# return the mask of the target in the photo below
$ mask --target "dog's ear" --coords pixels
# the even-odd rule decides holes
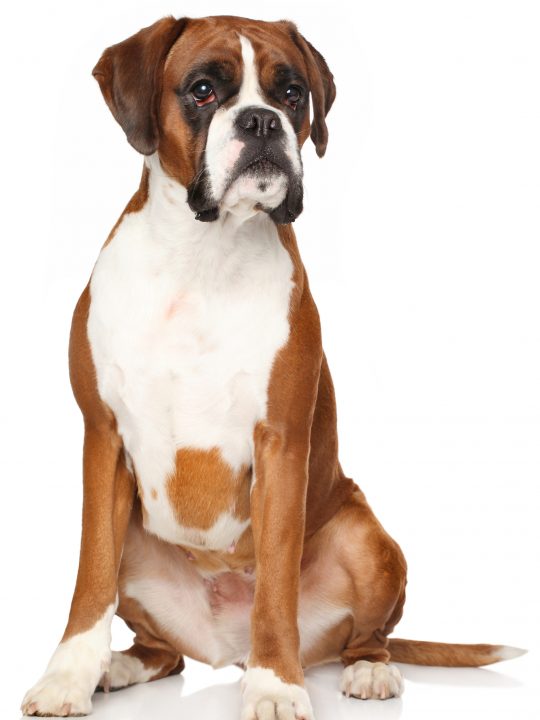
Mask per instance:
[[[172,17],[166,17],[147,27],[125,40],[106,49],[92,72],[99,84],[105,100],[115,118],[123,129],[130,144],[140,153],[148,155],[156,151],[159,138],[158,111],[161,89],[163,67],[168,53],[188,22],[187,17],[177,20]]]
[[[308,41],[300,34],[296,27],[292,26],[291,31],[292,37],[304,56],[307,67],[312,98],[313,116],[311,128],[311,138],[315,145],[318,157],[322,157],[325,153],[328,141],[328,131],[325,119],[336,97],[336,88],[333,76],[322,54]]]

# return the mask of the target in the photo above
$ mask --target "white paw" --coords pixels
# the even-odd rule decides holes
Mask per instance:
[[[104,614],[90,630],[77,634],[62,642],[56,649],[42,678],[25,696],[21,708],[24,715],[53,716],[77,716],[89,714],[92,709],[91,698],[101,676],[109,667],[110,659],[110,628],[115,609],[115,605],[110,605]]]
[[[347,697],[352,696],[362,699],[387,699],[393,697],[399,697],[403,691],[403,678],[397,667],[379,662],[358,661],[345,668],[342,676],[340,689]]]
[[[109,671],[103,675],[100,684],[105,691],[122,688],[133,684],[146,682],[156,675],[160,668],[146,668],[142,662],[137,658],[126,654],[122,652],[112,651],[111,665]]]
[[[305,689],[298,685],[284,683],[271,669],[255,667],[247,670],[242,681],[242,690],[243,706],[241,720],[315,720],[308,695]]]
[[[54,716],[79,716],[88,714],[92,711],[91,696],[86,683],[80,684],[78,676],[74,673],[65,671],[45,674],[42,679],[25,695],[21,708],[24,715]]]

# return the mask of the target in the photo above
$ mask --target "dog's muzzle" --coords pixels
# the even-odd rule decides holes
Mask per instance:
[[[205,153],[201,162],[202,169],[188,188],[188,202],[190,207],[196,214],[196,219],[206,222],[217,220],[220,213],[220,205],[228,190],[242,177],[252,179],[255,190],[254,207],[264,211],[278,224],[286,224],[294,221],[303,210],[303,191],[301,165],[299,157],[294,168],[290,154],[286,150],[286,139],[280,116],[268,107],[251,106],[242,109],[237,115],[233,123],[234,131],[231,142],[242,143],[242,148],[235,162],[228,172],[221,195],[218,199],[213,194],[210,174]],[[272,206],[267,194],[280,180],[287,185],[285,195],[277,205]]]

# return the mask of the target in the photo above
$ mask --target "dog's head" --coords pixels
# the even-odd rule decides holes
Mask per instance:
[[[319,156],[325,153],[328,135],[325,119],[335,97],[333,77],[323,57],[289,21],[265,22],[232,17],[212,17],[199,19],[165,18],[105,51],[93,71],[108,105],[133,147],[145,156],[158,152],[163,170],[187,188],[189,205],[200,221],[216,220],[222,209],[241,212],[255,208],[266,211],[278,224],[294,221],[302,209],[302,170],[300,148],[310,134]],[[310,120],[309,96],[314,117]]]

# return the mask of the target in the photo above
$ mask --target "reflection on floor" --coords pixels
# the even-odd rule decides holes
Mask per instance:
[[[306,674],[306,681],[317,720],[391,720],[423,717],[422,713],[431,714],[436,711],[438,719],[454,717],[477,719],[481,715],[491,719],[505,717],[534,718],[533,690],[520,680],[529,660],[521,658],[493,669],[463,669],[429,668],[406,665],[400,666],[405,677],[406,689],[403,698],[384,701],[364,701],[343,698],[338,690],[341,667],[335,664],[313,669]],[[133,687],[106,695],[100,693],[95,695],[93,719],[98,720],[206,720],[240,720],[240,670],[233,667],[215,670],[188,660],[183,675]]]

